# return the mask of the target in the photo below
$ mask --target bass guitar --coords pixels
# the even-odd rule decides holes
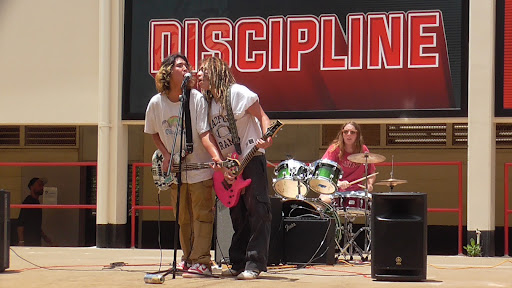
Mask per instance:
[[[224,173],[220,170],[216,171],[213,176],[213,185],[217,196],[223,205],[229,208],[234,207],[238,202],[240,197],[241,191],[251,183],[251,179],[244,180],[241,174],[243,170],[259,149],[255,145],[246,155],[239,165],[232,169],[231,172],[235,178],[233,184],[229,184],[224,177]],[[273,137],[283,125],[278,119],[276,122],[271,125],[261,139],[265,141],[270,137]],[[226,161],[238,161],[239,154],[233,153],[232,157]]]
[[[240,163],[236,160],[230,159],[219,163],[212,162],[198,163],[182,163],[182,166],[180,170],[179,163],[179,153],[173,155],[172,161],[173,163],[171,172],[167,171],[163,171],[163,163],[164,157],[160,150],[157,149],[154,153],[152,157],[152,165],[151,172],[152,170],[153,179],[155,184],[159,190],[166,190],[173,184],[177,184],[177,180],[176,173],[180,171],[193,170],[204,169],[211,168],[212,165],[216,165],[230,169],[237,167]]]

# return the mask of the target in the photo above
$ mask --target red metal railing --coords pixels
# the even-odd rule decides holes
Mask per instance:
[[[174,208],[171,206],[144,206],[136,204],[136,183],[137,167],[150,167],[152,163],[132,163],[132,188],[131,223],[131,248],[135,248],[135,228],[136,210],[155,210],[159,209],[166,210],[171,210]]]
[[[93,166],[97,166],[97,162],[0,162],[0,166],[7,167],[48,167],[52,166],[56,167]],[[96,209],[96,205],[44,205],[22,204],[11,204],[9,208],[34,208],[57,209]]]
[[[509,217],[508,217],[512,212],[512,211],[509,207],[509,167],[512,166],[512,163],[505,163],[504,176],[504,210],[504,255],[507,256],[509,255],[509,249],[508,245],[509,235]]]
[[[393,164],[389,162],[385,162],[376,164],[376,166],[435,166],[458,166],[458,208],[428,208],[426,212],[439,213],[458,213],[458,254],[463,254],[463,246],[462,242],[463,234],[463,184],[462,161],[455,161],[451,162],[394,162]]]
[[[428,208],[427,212],[438,213],[458,213],[458,253],[462,254],[462,234],[463,207],[463,203],[462,164],[461,160],[456,162],[394,162],[393,166],[458,166],[458,208]],[[158,209],[158,206],[138,206],[133,199],[136,199],[136,171],[138,167],[150,167],[151,163],[132,163],[132,199],[131,244],[131,248],[135,247],[135,210],[152,209]],[[391,163],[385,162],[377,164],[375,165],[382,166],[391,166]],[[162,206],[161,209],[172,210],[172,206]],[[266,166],[275,167],[271,163]]]
[[[462,218],[463,214],[462,191],[462,162],[394,162],[393,166],[440,166],[453,165],[458,166],[458,181],[459,191],[458,208],[428,208],[428,212],[451,213],[458,213],[458,252],[462,255]],[[172,210],[173,206],[150,206],[136,205],[136,174],[138,167],[150,167],[151,163],[132,163],[132,183],[131,224],[131,248],[135,247],[135,218],[137,210],[154,210],[159,209],[168,210]],[[97,166],[97,162],[0,162],[0,166],[9,167],[39,167],[58,166],[62,167],[83,166]],[[35,208],[58,209],[96,209],[97,205],[37,205],[37,206],[26,204],[11,204],[10,208]],[[508,214],[512,213],[508,208],[509,191],[508,187],[509,183],[507,175],[510,167],[512,163],[506,163],[505,168],[505,255],[508,255]],[[386,162],[375,165],[380,166],[391,166],[391,163]]]

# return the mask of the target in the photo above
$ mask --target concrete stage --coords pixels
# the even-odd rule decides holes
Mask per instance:
[[[474,258],[463,256],[428,256],[427,281],[421,282],[384,282],[371,279],[371,263],[341,263],[334,265],[317,265],[297,270],[292,266],[272,267],[257,280],[241,281],[231,277],[220,278],[206,277],[194,279],[183,279],[179,273],[174,280],[170,273],[163,284],[145,284],[143,280],[146,272],[159,271],[160,250],[128,249],[72,248],[48,247],[14,247],[10,250],[10,267],[0,275],[0,287],[26,288],[31,287],[66,287],[70,288],[93,287],[145,287],[159,285],[163,287],[220,287],[224,288],[235,287],[347,287],[358,288],[381,287],[479,287],[512,287],[512,257]],[[173,257],[173,250],[162,250],[163,262],[161,270],[169,270]],[[124,266],[112,267],[114,262],[124,262]]]

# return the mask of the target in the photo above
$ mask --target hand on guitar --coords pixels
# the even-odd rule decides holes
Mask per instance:
[[[211,164],[210,165],[211,168],[215,170],[213,171],[218,171],[222,169],[223,167],[222,162],[223,164],[223,160],[217,157],[213,157],[212,159],[213,163]]]
[[[232,185],[235,181],[235,175],[233,175],[233,170],[228,168],[221,168],[221,171],[223,171],[224,177],[224,178],[228,184]]]
[[[162,172],[164,172],[164,175],[167,175],[169,170],[168,171],[171,160],[171,156],[170,153],[166,152],[167,153],[163,153],[163,159],[164,157],[162,164]]]
[[[272,145],[273,141],[272,142],[272,137],[268,137],[266,140],[260,139],[259,138],[256,142],[256,145],[257,147],[262,149],[266,149]]]

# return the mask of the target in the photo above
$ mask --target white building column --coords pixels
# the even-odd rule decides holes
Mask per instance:
[[[467,217],[468,243],[470,238],[477,239],[476,230],[481,231],[480,242],[484,256],[495,256],[495,250],[495,150],[495,126],[493,121],[494,117],[495,87],[495,9],[496,5],[494,0],[471,0],[469,7],[469,67],[468,90],[468,157],[467,190]]]
[[[124,8],[122,0],[99,0],[99,24],[100,29],[99,50],[99,104],[98,135],[97,216],[96,243],[97,247],[127,247],[127,182],[128,148],[128,127],[123,125],[121,120],[122,104],[122,88],[123,22],[123,14]]]

